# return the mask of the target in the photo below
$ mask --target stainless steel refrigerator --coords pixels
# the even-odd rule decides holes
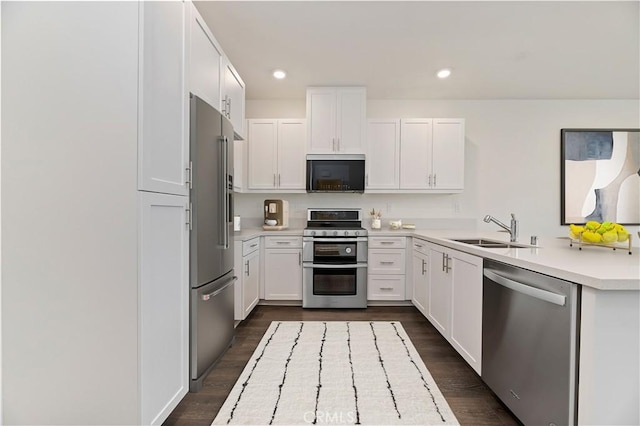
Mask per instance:
[[[190,235],[190,282],[191,286],[190,339],[190,391],[196,392],[201,389],[205,377],[231,344],[234,336],[234,292],[233,285],[236,279],[233,269],[233,182],[232,178],[233,156],[233,128],[231,122],[214,108],[194,94],[190,97],[190,144],[191,160],[190,175],[191,219],[192,227]]]

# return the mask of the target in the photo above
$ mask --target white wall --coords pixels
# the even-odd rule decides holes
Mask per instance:
[[[495,225],[482,223],[482,217],[488,213],[507,223],[512,211],[520,221],[520,239],[525,242],[530,235],[566,236],[566,227],[560,226],[560,128],[640,128],[640,103],[636,100],[371,100],[367,103],[367,118],[461,117],[466,119],[465,170],[465,192],[454,195],[399,195],[297,194],[283,197],[281,193],[274,197],[292,200],[293,215],[298,218],[305,208],[323,205],[350,205],[369,209],[373,207],[381,208],[386,218],[475,218],[479,229],[498,230]],[[247,102],[247,118],[305,117],[305,100],[282,100],[278,101],[256,100]],[[263,200],[271,195],[239,194],[237,213],[249,217],[259,217]]]
[[[138,316],[137,255],[137,163],[138,5],[134,2],[3,2],[2,7],[2,272],[2,366],[4,422],[8,424],[133,424],[138,422],[137,320]]]

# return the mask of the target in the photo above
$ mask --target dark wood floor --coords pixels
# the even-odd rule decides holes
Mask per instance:
[[[203,388],[199,393],[188,393],[163,425],[210,425],[271,322],[281,320],[289,321],[304,320],[308,321],[323,320],[348,321],[366,320],[387,321],[393,320],[400,321],[460,423],[464,425],[515,425],[519,423],[484,384],[479,377],[415,307],[370,307],[365,310],[338,309],[334,310],[309,310],[298,307],[270,306],[258,306],[251,315],[236,328],[236,342],[227,352],[205,380]]]

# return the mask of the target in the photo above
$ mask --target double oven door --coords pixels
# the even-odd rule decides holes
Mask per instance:
[[[348,238],[344,237],[328,238],[303,237],[303,308],[367,308],[367,237]]]

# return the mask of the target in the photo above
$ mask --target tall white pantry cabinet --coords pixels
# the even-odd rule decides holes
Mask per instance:
[[[188,89],[186,85],[190,2],[5,2],[2,6],[2,348],[3,424],[161,424],[188,390],[188,190],[185,179],[188,162]]]

